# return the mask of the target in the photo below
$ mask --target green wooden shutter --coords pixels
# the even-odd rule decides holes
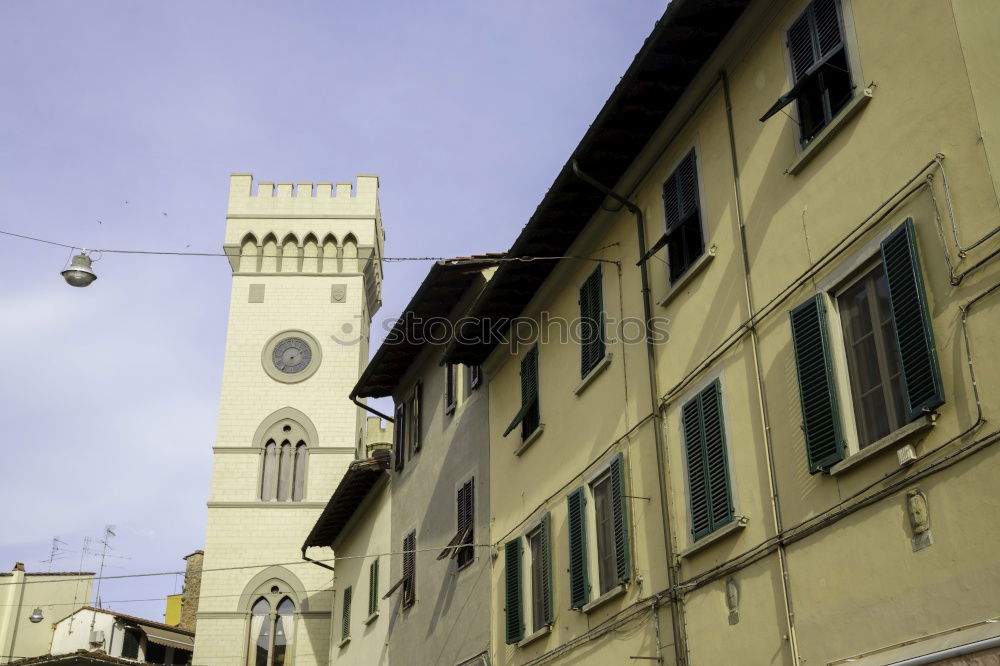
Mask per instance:
[[[351,586],[349,586],[344,591],[343,597],[342,618],[342,633],[341,638],[344,639],[350,636],[350,623],[352,596],[353,591]]]
[[[138,659],[140,641],[137,630],[130,627],[124,630],[123,644],[121,652],[122,657],[130,659]]]
[[[625,488],[624,454],[619,453],[612,462],[610,467],[611,503],[617,578],[620,584],[626,582],[631,578],[628,515]]]
[[[520,383],[521,387],[521,408],[503,434],[504,438],[511,433],[521,422],[531,407],[537,400],[538,387],[537,356],[537,346],[526,353],[521,361]]]
[[[804,434],[810,473],[818,473],[844,458],[844,444],[826,326],[825,308],[822,295],[818,295],[791,311],[790,316],[803,422],[802,427]]]
[[[522,605],[521,560],[521,542],[519,538],[506,542],[505,547],[505,580],[506,593],[505,597],[506,607],[506,644],[512,644],[517,643],[523,639],[524,631],[524,625]]]
[[[889,289],[890,305],[904,387],[904,393],[909,419],[913,420],[944,403],[944,395],[920,265],[912,217],[908,219],[882,242],[882,258]]]
[[[683,406],[681,418],[687,459],[687,465],[692,537],[697,540],[730,522],[733,517],[732,499],[725,440],[725,431],[721,403],[721,385],[717,380]]]
[[[370,564],[369,589],[369,593],[368,616],[374,615],[378,608],[378,590],[379,568],[379,561],[377,558]]]
[[[414,453],[420,451],[422,443],[422,382],[416,382],[412,403],[411,426],[411,431],[410,435],[413,443],[412,448]]]
[[[603,313],[602,272],[599,266],[584,283],[580,288],[579,298],[581,319],[581,376],[585,376],[592,369],[604,358],[605,350]]]
[[[589,601],[589,588],[585,531],[585,497],[583,488],[578,488],[568,496],[569,571],[571,608],[580,608]]]
[[[551,624],[553,620],[552,552],[551,543],[551,515],[547,511],[542,518],[541,527],[542,531],[541,544],[542,589],[540,592],[542,596],[542,605],[543,623]]]
[[[394,416],[394,438],[393,447],[394,469],[399,472],[404,468],[405,460],[405,431],[406,433],[405,420],[406,412],[405,403],[402,402],[396,405]]]

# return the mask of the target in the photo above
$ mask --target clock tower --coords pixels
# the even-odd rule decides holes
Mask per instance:
[[[301,545],[356,453],[364,425],[364,414],[347,399],[367,360],[370,322],[380,305],[384,233],[381,226],[377,176],[357,176],[357,183],[259,183],[255,189],[250,173],[231,176],[224,248],[233,271],[230,309],[208,517],[194,659],[199,666],[310,666],[328,661],[332,572],[302,560]]]

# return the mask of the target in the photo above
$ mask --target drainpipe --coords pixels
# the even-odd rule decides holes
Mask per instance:
[[[385,420],[390,423],[394,423],[394,418],[382,413],[379,411],[359,401],[356,396],[356,392],[352,392],[349,397],[352,402],[359,407]]]
[[[650,324],[652,317],[650,301],[651,297],[646,262],[641,260],[647,253],[646,249],[644,216],[641,209],[631,201],[608,188],[581,170],[575,158],[571,163],[574,174],[582,180],[609,197],[617,201],[636,217],[642,295],[650,402],[653,416],[657,472],[662,500],[662,527],[668,567],[668,583],[676,665],[682,666],[688,663],[683,611],[676,593],[676,582],[675,559],[668,506],[667,482],[665,473],[664,444],[661,429],[658,399],[659,393],[656,380],[655,351]]]
[[[307,562],[309,562],[321,567],[327,569],[331,571],[336,571],[334,568],[322,562],[309,558],[306,554],[307,547],[303,547],[301,550],[302,559]]]
[[[748,310],[748,319],[751,323],[747,326],[751,339],[759,410],[764,436],[773,527],[778,538],[777,546],[787,630],[787,635],[794,665],[801,664],[796,637],[786,549],[782,537],[783,529],[774,462],[772,437],[760,358],[758,334],[753,319],[756,313],[752,295],[750,268],[737,155],[730,93],[727,74],[724,69],[720,74],[724,94],[730,150],[734,193],[743,264],[745,299]]]

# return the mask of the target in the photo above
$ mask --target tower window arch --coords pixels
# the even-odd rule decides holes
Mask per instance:
[[[277,421],[265,430],[261,439],[263,450],[260,480],[260,500],[265,501],[302,501],[305,495],[308,460],[309,433],[295,419],[285,418]]]
[[[251,609],[247,666],[286,666],[290,661],[289,656],[294,645],[295,631],[295,603],[287,596],[283,596],[279,587],[275,585],[267,592],[258,597]]]

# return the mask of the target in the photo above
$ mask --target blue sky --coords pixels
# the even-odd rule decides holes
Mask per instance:
[[[508,248],[662,13],[665,0],[510,0],[506,2],[190,2],[34,0],[5,3],[0,11],[0,147],[0,228],[81,246],[215,252],[222,247],[229,173],[248,171],[265,181],[348,181],[360,173],[377,173],[389,256],[462,255]],[[82,539],[116,525],[115,554],[107,575],[181,569],[181,557],[202,545],[226,327],[230,270],[224,258],[105,255],[95,266],[100,279],[88,289],[71,289],[59,277],[69,250],[0,237],[0,341],[6,355],[0,393],[5,436],[0,539],[0,571],[22,560],[29,570],[43,570],[54,535],[68,543],[56,570],[77,570]],[[104,582],[101,595],[111,608],[153,619],[162,618],[164,596],[180,590],[173,576]],[[388,264],[379,319],[397,316],[427,271],[427,264]],[[85,555],[84,569],[95,570],[96,560]]]

